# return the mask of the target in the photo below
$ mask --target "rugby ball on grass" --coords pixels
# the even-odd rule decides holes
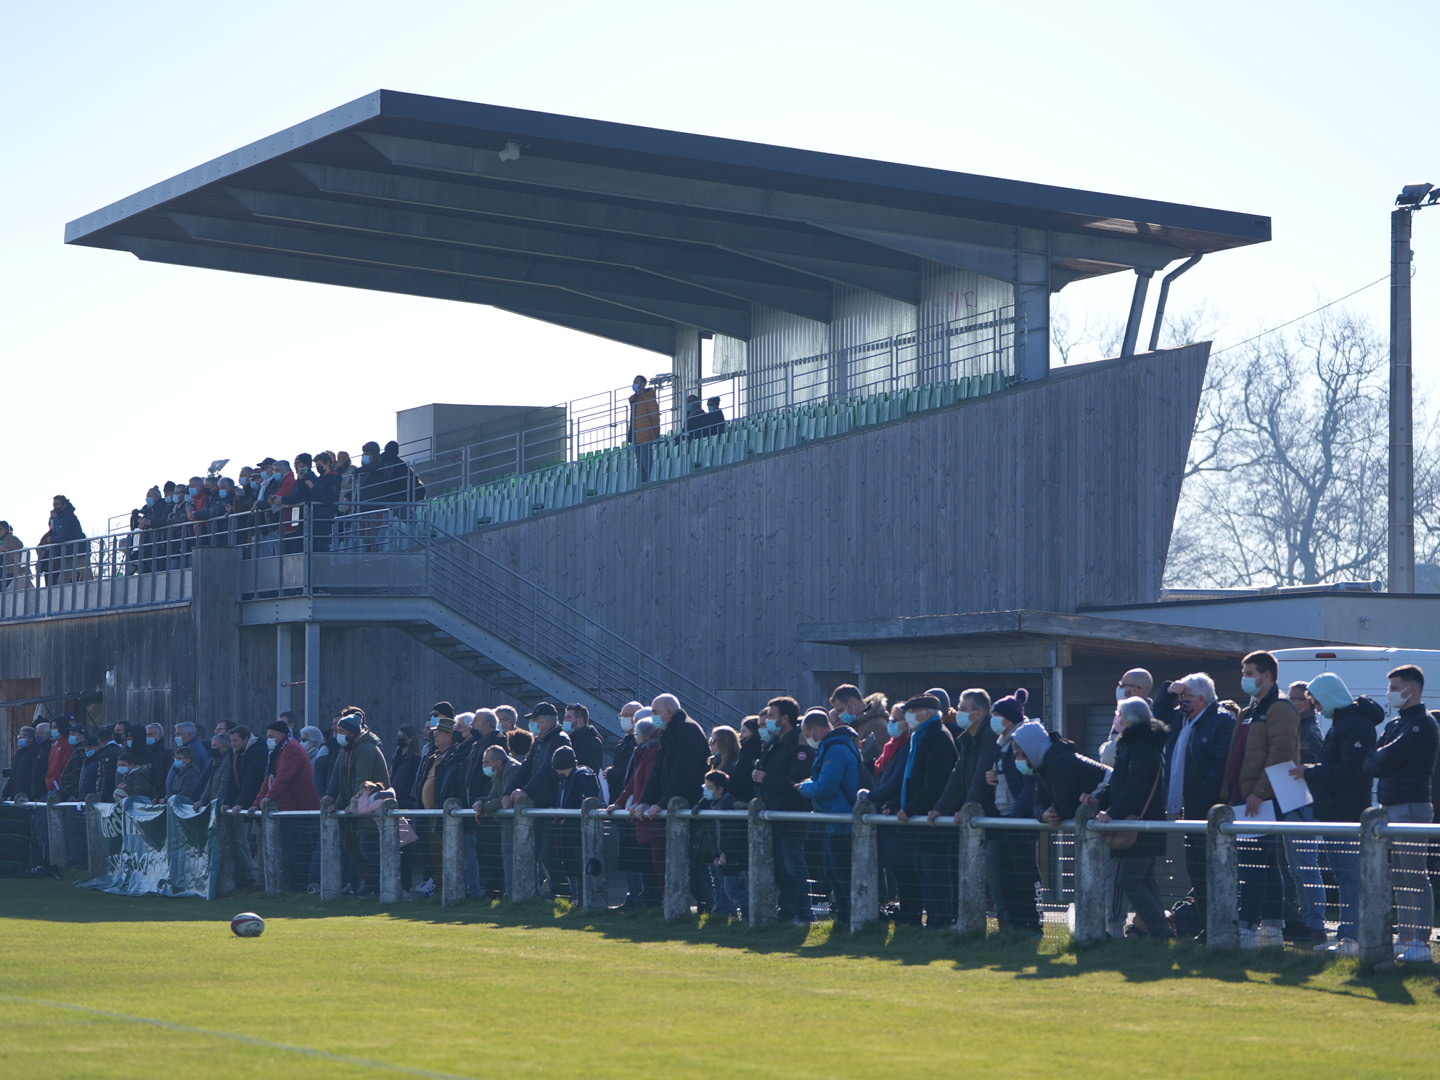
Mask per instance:
[[[265,922],[258,914],[251,912],[244,912],[235,915],[232,919],[230,924],[232,932],[237,936],[244,937],[258,937],[264,932]]]

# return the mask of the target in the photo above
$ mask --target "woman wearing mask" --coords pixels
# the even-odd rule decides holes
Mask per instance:
[[[730,727],[721,725],[716,727],[710,732],[709,744],[712,752],[708,762],[708,770],[713,771],[717,770],[732,775],[740,756],[739,732]]]
[[[330,766],[333,760],[329,746],[322,731],[317,726],[307,725],[300,730],[300,739],[310,760],[314,774],[314,781],[317,791],[326,791]]]
[[[748,716],[741,724],[737,757],[734,768],[729,770],[730,780],[729,794],[739,803],[748,803],[754,796],[752,774],[763,754],[764,744],[760,734],[760,722],[757,716]]]
[[[1159,791],[1164,772],[1164,751],[1169,729],[1154,718],[1145,699],[1131,697],[1121,702],[1116,710],[1121,729],[1116,748],[1114,771],[1110,782],[1098,799],[1102,809],[1095,820],[1165,820],[1164,794]],[[1111,858],[1119,861],[1117,887],[1129,901],[1144,928],[1143,936],[1173,938],[1155,881],[1155,860],[1164,853],[1165,835],[1140,832],[1131,847],[1111,851]],[[1083,795],[1083,802],[1097,801],[1090,795]]]

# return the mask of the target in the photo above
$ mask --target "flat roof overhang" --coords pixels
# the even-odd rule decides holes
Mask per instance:
[[[752,313],[761,305],[828,322],[837,283],[917,303],[920,262],[931,259],[1018,283],[1025,229],[1044,233],[1052,291],[1078,279],[1130,269],[1160,269],[1177,259],[1270,240],[1268,217],[390,91],[380,90],[176,176],[67,224],[66,243],[128,251],[146,260],[484,304],[662,353],[673,353],[679,326],[748,340]]]

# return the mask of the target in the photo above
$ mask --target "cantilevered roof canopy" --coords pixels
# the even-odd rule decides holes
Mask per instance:
[[[1034,287],[1038,251],[1052,292],[1077,279],[1134,268],[1158,269],[1177,259],[1269,240],[1270,220],[1259,216],[381,90],[205,164],[68,224],[65,242],[126,250],[143,259],[490,305],[662,353],[672,353],[678,326],[747,339],[757,304],[828,322],[836,283],[917,303],[920,262],[929,259]]]

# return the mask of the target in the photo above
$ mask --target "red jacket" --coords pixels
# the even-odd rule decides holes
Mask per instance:
[[[319,810],[320,802],[314,783],[313,767],[307,752],[297,739],[288,736],[282,744],[270,754],[266,775],[252,808],[260,808],[265,799],[273,799],[281,810]]]
[[[46,793],[60,790],[60,782],[65,769],[75,749],[66,738],[57,737],[50,753],[46,778]]]

